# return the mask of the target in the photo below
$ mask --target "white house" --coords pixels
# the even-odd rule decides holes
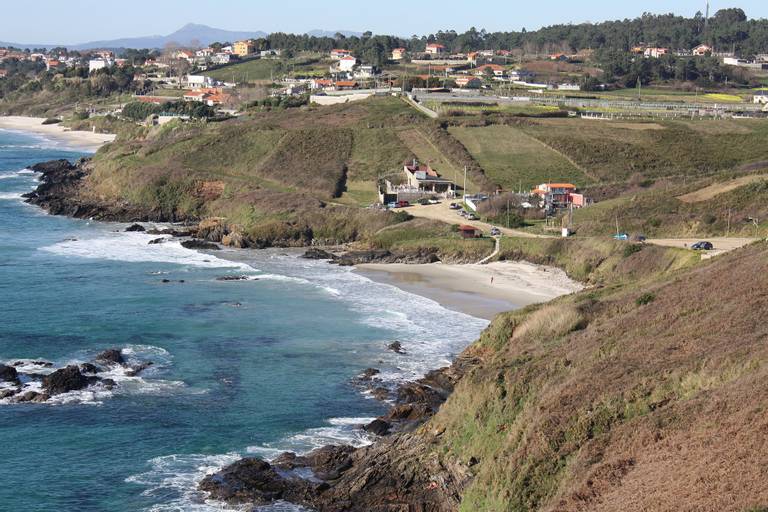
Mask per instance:
[[[214,80],[210,77],[202,75],[187,75],[186,80],[188,86],[195,88],[203,88],[212,87],[214,84]]]
[[[425,50],[427,54],[434,55],[438,55],[443,54],[447,51],[444,45],[440,44],[432,43],[434,44],[427,44]]]
[[[339,71],[352,71],[357,63],[357,58],[348,55],[339,59],[338,66]]]
[[[759,90],[761,91],[756,91],[753,96],[753,102],[757,104],[761,104],[768,105],[768,90]]]
[[[362,79],[371,78],[376,74],[373,66],[367,65],[361,65],[354,73],[354,78]]]
[[[211,62],[214,64],[229,64],[232,59],[232,55],[229,53],[225,53],[221,52],[223,53],[218,53],[214,54],[211,58]]]
[[[111,59],[103,58],[93,59],[89,60],[89,73],[93,73],[93,72],[101,69],[105,69],[110,67],[115,64]]]
[[[576,84],[559,84],[557,87],[558,90],[569,91],[580,91],[581,89],[580,85]]]

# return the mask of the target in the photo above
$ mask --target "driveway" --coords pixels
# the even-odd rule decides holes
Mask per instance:
[[[414,205],[403,209],[415,217],[418,217],[441,221],[450,224],[456,224],[469,225],[482,230],[484,234],[488,235],[492,227],[498,227],[501,232],[508,236],[534,238],[545,238],[548,236],[529,233],[521,230],[506,228],[499,226],[494,226],[485,222],[468,220],[458,215],[457,210],[451,210],[449,207],[451,200],[443,200],[440,204],[432,205]]]

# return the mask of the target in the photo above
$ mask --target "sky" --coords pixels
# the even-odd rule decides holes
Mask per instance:
[[[74,44],[96,40],[155,35],[166,35],[191,22],[229,30],[302,33],[315,29],[365,31],[403,36],[430,34],[441,29],[463,31],[473,26],[491,31],[533,29],[552,24],[590,22],[637,17],[644,12],[677,14],[689,16],[705,9],[705,0],[646,0],[642,2],[627,2],[619,0],[549,0],[538,2],[527,0],[478,0],[471,2],[464,0],[391,0],[381,1],[349,0],[290,0],[283,2],[256,0],[133,0],[116,2],[112,0],[34,0],[32,9],[29,2],[4,1],[0,16],[0,41],[20,43],[41,43]],[[726,7],[740,7],[752,18],[768,18],[768,0],[711,0],[711,13]]]

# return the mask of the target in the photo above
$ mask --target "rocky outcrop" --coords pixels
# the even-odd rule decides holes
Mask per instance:
[[[49,368],[53,368],[53,363],[45,361],[16,361],[10,365],[0,365],[0,381],[14,384],[13,388],[0,389],[0,399],[8,399],[12,403],[39,403],[46,402],[52,397],[66,393],[88,389],[94,386],[109,390],[118,385],[113,379],[98,376],[108,370],[121,366],[127,376],[135,376],[154,365],[150,360],[129,364],[119,349],[108,349],[98,354],[92,361],[56,369],[45,376],[44,372]],[[20,369],[27,368],[27,373]]]
[[[98,381],[98,378],[89,378],[82,374],[78,366],[71,365],[55,371],[43,379],[43,387],[50,396],[56,395],[72,391],[82,390],[90,384]]]
[[[371,263],[395,263],[422,264],[435,263],[441,261],[438,252],[438,248],[419,248],[413,251],[390,251],[385,249],[381,249],[360,251],[351,251],[338,256],[331,257],[331,262],[339,264],[341,266],[352,266]]]
[[[439,512],[456,510],[460,501],[460,493],[470,478],[470,464],[445,463],[438,458],[425,456],[428,446],[443,433],[415,429],[434,414],[453,389],[459,378],[478,362],[468,356],[460,356],[452,366],[431,372],[418,381],[402,385],[394,392],[395,404],[387,414],[362,427],[366,431],[381,438],[376,444],[358,449],[348,446],[326,446],[301,456],[289,452],[280,455],[270,463],[256,458],[243,459],[204,479],[199,488],[210,493],[211,497],[232,503],[261,505],[281,499],[310,507],[321,512],[363,511],[377,512],[406,511]],[[375,383],[378,370],[369,368],[358,377],[359,381]],[[302,479],[290,472],[298,469],[310,469],[313,476],[311,480]],[[413,460],[427,461],[416,466]]]
[[[40,183],[34,191],[24,195],[28,203],[39,206],[54,215],[62,215],[79,218],[92,218],[98,220],[129,222],[174,222],[188,220],[179,216],[174,212],[168,213],[145,206],[118,201],[107,201],[94,194],[89,194],[87,190],[87,182],[92,169],[89,159],[80,159],[74,164],[64,159],[34,164],[30,169],[41,174]]]
[[[146,230],[142,225],[135,223],[125,229],[126,232],[145,232]]]
[[[320,248],[312,247],[305,252],[302,256],[302,258],[316,260],[332,260],[336,258],[334,254]]]
[[[0,365],[0,381],[9,382],[19,384],[19,379],[17,370],[13,366]]]
[[[192,239],[180,242],[182,246],[188,249],[203,250],[220,250],[220,248],[217,244],[210,242],[198,239]]]

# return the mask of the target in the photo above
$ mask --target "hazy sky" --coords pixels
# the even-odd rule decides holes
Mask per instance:
[[[642,2],[627,2],[619,0],[549,0],[537,2],[529,0],[479,0],[471,2],[464,0],[396,0],[376,1],[354,0],[288,0],[284,2],[256,0],[87,0],[36,0],[24,2],[3,0],[0,18],[0,40],[21,43],[53,43],[72,44],[90,41],[126,37],[169,34],[188,22],[201,23],[223,29],[277,31],[302,33],[313,29],[366,31],[405,36],[435,32],[440,29],[453,29],[461,31],[473,26],[491,31],[529,29],[557,23],[596,21],[637,17],[644,11],[656,13],[674,13],[689,16],[705,9],[705,0],[646,0]],[[711,13],[720,8],[740,6],[751,18],[768,18],[768,0],[711,0]]]

